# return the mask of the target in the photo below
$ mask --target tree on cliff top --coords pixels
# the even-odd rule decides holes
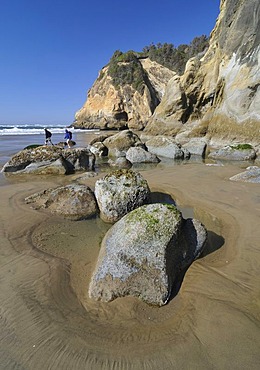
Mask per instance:
[[[151,44],[143,48],[142,56],[146,56],[160,64],[178,73],[179,74],[183,74],[185,67],[187,61],[191,58],[204,51],[208,48],[209,43],[209,39],[206,35],[202,35],[193,39],[189,45],[182,44],[175,48],[173,44],[165,43],[164,44],[158,43],[157,45]]]

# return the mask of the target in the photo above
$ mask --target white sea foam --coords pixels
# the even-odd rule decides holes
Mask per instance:
[[[44,133],[44,128],[46,128],[54,134],[64,133],[66,126],[56,125],[58,126],[50,125],[45,125],[25,124],[11,125],[4,124],[0,124],[0,136],[15,135],[38,135],[36,134],[43,135]],[[69,128],[69,130],[75,133],[80,132],[84,132],[89,131],[93,133],[94,133],[100,130],[88,130]]]

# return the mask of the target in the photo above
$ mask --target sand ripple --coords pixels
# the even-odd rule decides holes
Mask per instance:
[[[20,182],[1,187],[2,210],[1,221],[0,280],[1,284],[0,299],[0,317],[1,369],[139,369],[258,369],[260,365],[259,347],[260,341],[259,242],[260,238],[259,212],[254,201],[260,197],[259,185],[233,183],[226,180],[236,169],[229,167],[213,168],[201,165],[174,167],[174,172],[167,169],[158,173],[154,169],[143,174],[154,189],[172,194],[180,204],[194,206],[195,216],[202,221],[210,231],[212,240],[205,255],[191,266],[185,276],[179,292],[165,307],[157,308],[149,306],[134,298],[122,298],[106,304],[90,300],[87,293],[89,281],[99,250],[99,243],[108,226],[97,220],[74,223],[62,220],[31,209],[22,202],[23,198],[49,184]]]

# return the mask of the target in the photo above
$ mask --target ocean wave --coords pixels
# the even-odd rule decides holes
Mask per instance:
[[[46,128],[54,134],[64,133],[64,130],[69,127],[68,126],[64,126],[58,125],[57,126],[51,125],[37,125],[27,124],[19,125],[21,124],[14,125],[10,125],[0,124],[0,136],[9,135],[35,135],[39,134],[43,135],[44,133],[44,128]],[[100,131],[96,129],[90,130],[78,129],[70,128],[68,129],[75,133],[80,132],[92,131],[90,132]]]

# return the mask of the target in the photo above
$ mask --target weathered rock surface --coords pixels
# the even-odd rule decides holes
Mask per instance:
[[[139,91],[129,84],[117,83],[116,88],[112,82],[112,78],[108,74],[108,66],[103,68],[93,86],[89,91],[87,100],[82,109],[76,113],[75,127],[98,128],[104,129],[111,128],[128,128],[136,130],[144,129],[148,134],[174,136],[183,134],[189,137],[205,136],[209,139],[214,138],[220,138],[229,143],[237,139],[255,142],[260,141],[260,39],[260,5],[259,0],[247,0],[243,1],[231,0],[221,0],[220,13],[210,37],[209,47],[207,51],[192,58],[187,62],[184,74],[180,76],[173,72],[148,59],[138,59],[139,71],[146,71],[148,78],[142,81],[143,88]],[[117,67],[130,68],[132,60],[117,63]],[[137,82],[133,74],[133,82]],[[122,77],[128,74],[122,72]],[[145,73],[139,73],[139,77]]]
[[[182,145],[182,147],[188,150],[191,155],[195,155],[200,156],[204,158],[207,146],[205,139],[201,138],[193,138],[186,143]]]
[[[108,164],[112,167],[114,167],[120,169],[130,169],[132,167],[132,163],[125,157],[113,157],[115,158],[111,158],[108,160]]]
[[[160,159],[154,154],[140,147],[130,147],[126,153],[126,159],[130,161],[132,163],[159,163],[160,161]]]
[[[108,155],[110,156],[119,157],[124,156],[125,158],[127,150],[131,147],[145,147],[141,140],[140,139],[137,134],[134,133],[130,130],[124,130],[114,135],[109,137],[103,141],[103,143],[108,149]]]
[[[4,166],[2,170],[4,172],[10,172],[44,174],[68,174],[80,170],[94,170],[95,157],[87,148],[80,148],[64,149],[54,146],[40,146],[32,149],[25,149],[14,155]]]
[[[207,134],[208,138],[219,137],[230,141],[236,138],[258,142],[260,141],[260,69],[259,65],[260,57],[260,0],[248,0],[244,1],[230,0],[221,0],[220,14],[210,38],[210,45],[206,54],[202,57],[193,58],[187,63],[185,73],[181,76],[174,76],[169,82],[161,102],[150,119],[145,129],[146,133],[176,135],[177,132],[188,131],[190,137]]]
[[[150,190],[147,181],[138,173],[131,170],[118,170],[109,174],[108,174],[102,179],[97,180],[95,187],[95,194],[100,211],[100,217],[106,222],[110,222],[112,223],[117,221],[126,214],[136,208],[146,203],[150,194]]]
[[[149,117],[151,117],[163,94],[167,83],[175,73],[155,62],[139,59],[139,68],[146,77],[143,82],[143,89],[139,90],[131,84],[124,84],[115,87],[111,78],[108,73],[108,66],[104,67],[100,72],[98,77],[94,84],[88,93],[87,99],[83,107],[76,113],[75,118],[74,127],[109,129],[120,129],[127,128],[139,130],[145,126]],[[126,67],[131,65],[131,61],[125,63]]]
[[[213,159],[230,160],[241,161],[250,160],[254,160],[256,157],[256,151],[249,145],[239,144],[235,146],[228,145],[213,152],[211,152],[208,156],[208,157]]]
[[[82,185],[73,184],[61,187],[54,189],[48,189],[42,192],[34,194],[26,198],[25,201],[27,203],[33,204],[35,209],[44,208],[49,209],[51,212],[72,220],[77,220],[86,219],[96,215],[98,211],[97,205],[93,191],[89,187]]]
[[[165,157],[175,159],[180,159],[189,158],[190,154],[187,150],[181,147],[181,145],[176,143],[174,139],[175,138],[164,136],[157,136],[150,139],[146,142],[146,145],[148,149],[148,151],[160,157]]]
[[[61,157],[54,161],[50,161],[36,162],[31,163],[22,170],[18,171],[18,173],[23,174],[45,175],[64,175],[70,172],[71,168],[71,166]]]
[[[255,183],[260,183],[260,168],[257,166],[250,166],[246,169],[247,170],[243,172],[233,176],[229,179],[232,181],[237,181]]]
[[[174,206],[156,203],[142,206],[129,213],[111,227],[103,240],[97,264],[93,274],[89,288],[89,294],[91,298],[105,302],[129,295],[137,297],[149,304],[161,306],[167,303],[170,297],[175,281],[182,270],[188,267],[199,255],[203,249],[207,236],[207,232],[201,223],[196,220],[183,220],[180,212]]]
[[[108,155],[108,148],[101,142],[96,142],[91,145],[89,145],[89,150],[95,155],[99,157],[104,157]]]

